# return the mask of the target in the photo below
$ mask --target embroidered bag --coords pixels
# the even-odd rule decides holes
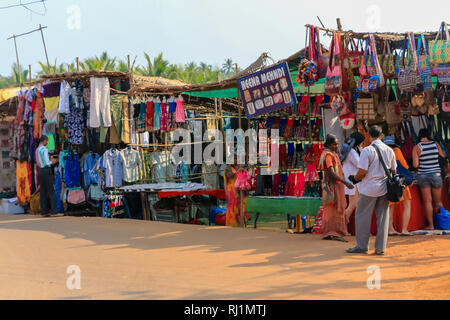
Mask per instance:
[[[437,64],[450,63],[450,37],[446,22],[442,22],[438,33],[435,40],[430,42],[429,53],[430,51],[430,59],[431,63]]]
[[[410,48],[409,42],[405,39],[403,43],[402,54],[402,59],[399,54],[397,61],[397,66],[396,71],[398,75],[398,86],[400,90],[408,92],[413,92],[416,88],[418,82],[417,75],[417,67],[414,63],[414,61],[410,62],[408,66],[405,65],[405,57],[406,53],[410,51],[409,46]],[[404,60],[403,61],[403,65],[400,67],[400,59]]]
[[[432,89],[432,74],[431,67],[429,62],[429,58],[426,44],[425,39],[423,34],[422,33],[419,37],[418,42],[418,48],[417,52],[420,65],[419,69],[420,75],[423,85],[424,90],[428,90]],[[424,55],[420,55],[421,47],[422,44],[423,46]],[[424,61],[425,63],[425,67],[422,67],[423,63]]]
[[[327,95],[335,95],[339,94],[342,90],[343,86],[343,76],[341,58],[341,54],[340,47],[337,34],[334,34],[330,49],[331,53],[330,54],[330,59],[327,71],[326,79],[324,88]]]

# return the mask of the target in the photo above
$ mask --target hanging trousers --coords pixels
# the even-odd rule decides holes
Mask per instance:
[[[96,128],[100,127],[102,118],[103,122],[103,127],[111,127],[112,122],[111,119],[110,92],[110,87],[108,78],[102,78],[92,77],[90,80],[90,128]]]
[[[51,167],[47,167],[45,168],[39,168],[39,173],[38,173],[40,185],[40,203],[42,215],[51,214],[57,214],[56,205],[56,195],[55,188],[53,180],[53,173]],[[48,201],[50,201],[50,206],[51,210],[52,211],[48,212]]]

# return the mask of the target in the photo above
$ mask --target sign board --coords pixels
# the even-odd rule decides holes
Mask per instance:
[[[262,114],[266,114],[277,110],[286,107],[296,104],[296,100],[290,75],[287,63],[282,63],[239,79],[239,87],[245,110],[248,118],[256,117]]]

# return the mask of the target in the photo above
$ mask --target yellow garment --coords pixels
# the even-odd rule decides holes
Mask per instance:
[[[56,97],[44,98],[45,109],[47,111],[45,112],[53,110],[58,108],[59,102],[59,96]]]
[[[17,167],[16,171],[17,179],[17,195],[19,203],[24,204],[28,204],[30,201],[30,188],[28,176],[28,164],[29,163],[25,162],[16,161]]]
[[[130,142],[130,133],[129,114],[129,109],[128,98],[124,96],[122,99],[123,115],[123,125],[121,134],[121,138],[124,143],[129,144]]]
[[[0,102],[7,100],[15,96],[17,96],[17,92],[20,91],[20,88],[6,88],[4,89],[0,89]]]

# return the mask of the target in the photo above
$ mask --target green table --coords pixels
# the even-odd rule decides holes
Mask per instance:
[[[246,204],[246,209],[247,213],[252,213],[256,214],[254,226],[256,228],[257,221],[260,214],[278,214],[295,215],[316,216],[319,211],[322,200],[321,198],[299,197],[282,196],[278,197],[264,197],[256,196],[254,197],[247,197]]]

